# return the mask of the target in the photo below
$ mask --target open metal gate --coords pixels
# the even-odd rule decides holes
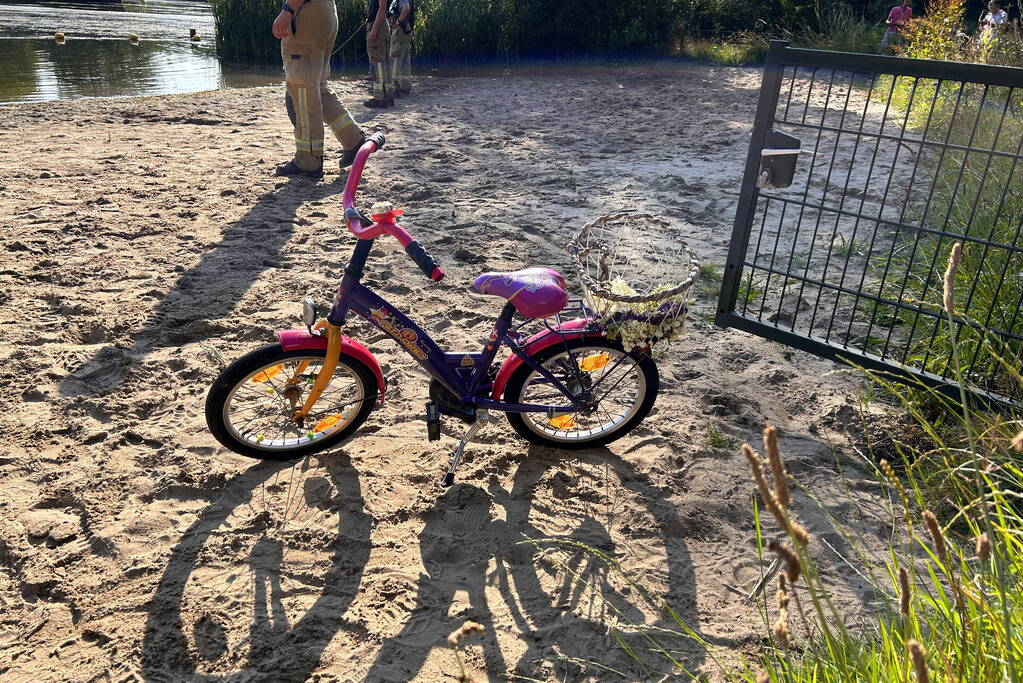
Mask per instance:
[[[768,53],[716,319],[718,326],[738,328],[830,359],[847,361],[947,390],[956,388],[960,370],[969,390],[1003,401],[1023,401],[1023,390],[1010,368],[1023,368],[1023,246],[1023,69],[799,49],[774,40]],[[956,280],[952,324],[943,308],[943,274],[954,242],[964,244]],[[959,354],[951,353],[954,328]]]

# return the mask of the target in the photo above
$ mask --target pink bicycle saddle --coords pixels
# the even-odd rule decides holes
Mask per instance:
[[[558,271],[544,267],[532,267],[510,272],[491,272],[480,275],[472,284],[479,293],[503,297],[514,305],[520,314],[529,318],[544,318],[559,312],[565,307],[568,297],[565,287],[565,279]]]

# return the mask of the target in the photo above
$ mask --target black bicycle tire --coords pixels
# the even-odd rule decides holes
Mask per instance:
[[[223,412],[224,404],[235,386],[249,375],[252,370],[275,362],[303,356],[325,357],[325,349],[300,349],[285,351],[280,344],[271,344],[255,350],[237,359],[223,370],[213,383],[207,395],[205,406],[205,416],[208,427],[216,440],[227,449],[244,456],[262,460],[285,461],[298,459],[334,446],[355,432],[365,421],[374,407],[379,392],[375,376],[363,362],[349,356],[342,356],[338,362],[352,371],[363,385],[364,400],[353,421],[337,433],[287,452],[277,453],[255,448],[233,437],[224,420]]]
[[[522,413],[507,413],[508,420],[517,433],[531,443],[564,450],[574,450],[597,447],[613,442],[630,432],[648,415],[656,400],[659,390],[659,374],[655,363],[648,354],[634,357],[643,373],[646,384],[646,394],[636,414],[621,426],[614,430],[593,439],[567,442],[550,439],[539,434],[528,427]],[[524,363],[510,377],[504,393],[505,401],[511,403],[520,403],[521,392],[533,368]],[[605,338],[586,337],[569,340],[566,344],[569,351],[583,346],[594,347],[604,347],[624,354],[624,350],[619,342]],[[541,364],[566,350],[566,345],[560,343],[551,346],[532,356],[532,360]]]

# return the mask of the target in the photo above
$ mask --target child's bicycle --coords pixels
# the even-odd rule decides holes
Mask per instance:
[[[368,217],[354,207],[355,195],[367,157],[384,145],[383,135],[375,134],[362,145],[348,176],[344,193],[346,226],[358,239],[326,319],[319,320],[314,302],[303,300],[304,329],[278,330],[278,342],[250,352],[225,368],[210,387],[205,410],[207,424],[218,441],[232,451],[250,457],[277,460],[297,458],[330,448],[355,432],[385,395],[386,382],[379,364],[368,349],[340,331],[352,311],[387,333],[432,376],[426,412],[428,439],[440,439],[440,414],[451,415],[472,425],[456,449],[443,483],[450,486],[463,449],[492,410],[505,412],[515,431],[532,443],[569,450],[606,444],[628,434],[650,412],[659,390],[659,376],[646,339],[623,336],[631,350],[607,335],[609,327],[627,331],[631,322],[674,330],[685,316],[684,294],[695,281],[698,263],[689,248],[682,246],[690,260],[689,276],[682,285],[645,297],[626,290],[610,279],[617,254],[584,230],[574,248],[592,306],[569,301],[563,276],[551,268],[533,267],[511,272],[486,272],[474,281],[475,290],[507,300],[480,352],[444,352],[424,330],[360,282],[375,238],[385,234],[397,239],[415,264],[435,283],[445,274],[418,242],[394,219],[403,212],[378,203]],[[536,320],[542,320],[541,330],[527,337],[519,329]],[[494,359],[504,345],[512,351],[495,370]],[[596,265],[598,281],[585,274],[587,261]]]

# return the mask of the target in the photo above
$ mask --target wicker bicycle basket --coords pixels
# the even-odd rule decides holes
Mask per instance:
[[[681,334],[689,307],[690,294],[699,276],[699,257],[683,240],[680,232],[666,221],[647,214],[623,212],[601,217],[585,225],[573,238],[568,247],[584,290],[587,304],[612,337],[620,340],[625,348],[646,347],[659,341],[675,339]]]

